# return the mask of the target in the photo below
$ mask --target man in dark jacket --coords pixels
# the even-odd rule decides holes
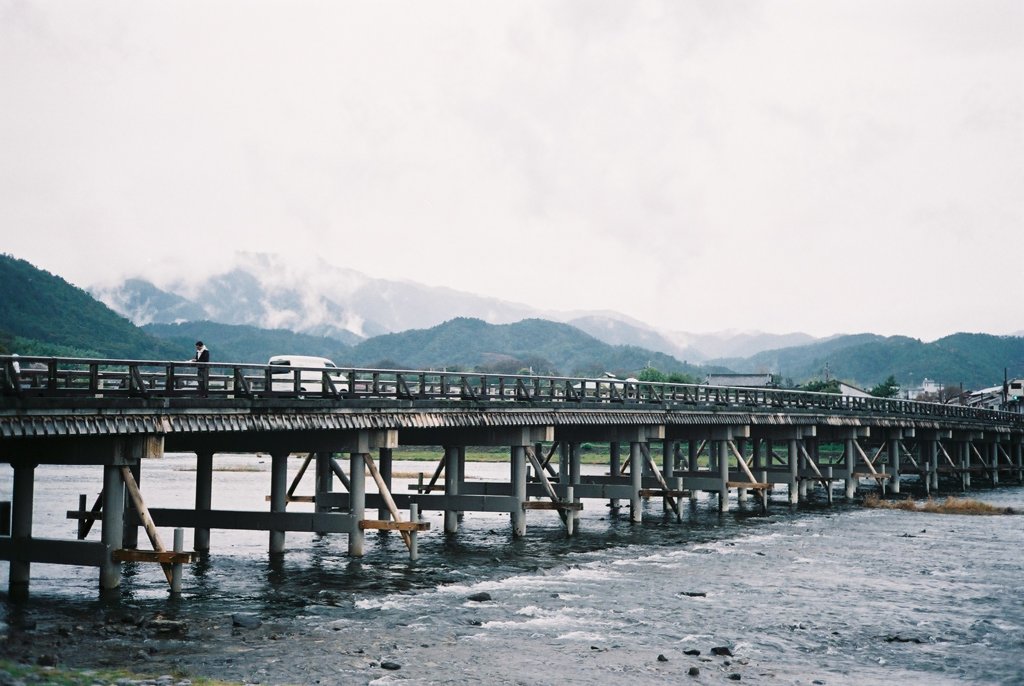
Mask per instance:
[[[200,366],[197,371],[199,389],[201,397],[206,397],[208,388],[209,374],[209,369],[204,366]],[[210,360],[210,350],[204,345],[202,341],[196,341],[196,352],[194,362],[208,363]]]

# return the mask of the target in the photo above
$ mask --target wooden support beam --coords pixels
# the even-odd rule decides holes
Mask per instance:
[[[657,489],[646,488],[639,491],[641,497],[664,497],[668,496],[677,497],[686,497],[692,494],[690,490]]]
[[[570,511],[583,511],[583,503],[572,503],[560,501],[525,501],[523,504],[523,510],[547,510]]]
[[[390,520],[360,520],[358,523],[359,528],[363,530],[397,530],[403,533],[414,531],[427,531],[431,527],[429,522],[396,521]]]
[[[123,465],[120,469],[122,478],[135,506],[137,513],[156,552],[167,552],[163,544],[152,518],[143,500],[141,493],[129,467]],[[166,578],[169,584],[173,584],[173,571],[170,564],[163,564],[162,567]]]
[[[645,443],[640,443],[640,451],[662,488],[666,493],[672,490],[668,485],[661,472],[658,468],[650,454],[649,444]],[[664,495],[673,511],[679,516],[681,516],[678,501],[670,495]]]
[[[300,495],[298,496],[286,496],[286,502],[290,503],[295,502],[312,503],[316,502],[316,496],[310,495]],[[270,502],[272,496],[268,495],[264,497],[266,502]]]
[[[166,565],[189,563],[193,561],[194,554],[190,552],[160,551],[149,551],[134,549],[116,549],[111,552],[113,560],[120,562],[151,562]]]
[[[286,501],[290,500],[298,486],[315,454],[314,452],[309,452],[306,457],[301,467],[287,491],[286,497]]]
[[[363,453],[363,459],[377,485],[380,496],[384,499],[385,504],[395,523],[401,523],[402,521],[396,505],[385,482],[380,473],[372,457],[369,453]],[[412,542],[408,530],[398,528],[409,550],[412,551]]]
[[[771,488],[771,484],[757,482],[755,481],[751,482],[727,481],[727,488],[741,488],[749,490],[766,490]]]

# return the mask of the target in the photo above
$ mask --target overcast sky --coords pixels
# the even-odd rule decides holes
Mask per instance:
[[[127,275],[183,268],[195,276],[227,268],[235,249],[312,256],[374,276],[441,285],[545,308],[615,310],[663,328],[695,332],[737,329],[776,332],[905,334],[929,340],[955,331],[1019,332],[1024,324],[1024,2],[989,0],[726,2],[480,2],[39,2],[0,0],[0,249],[85,287]]]

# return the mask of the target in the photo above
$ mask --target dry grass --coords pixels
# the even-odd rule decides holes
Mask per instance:
[[[902,500],[884,500],[876,494],[870,494],[864,498],[864,506],[871,508],[901,510],[942,514],[983,515],[995,515],[1018,514],[1013,508],[997,507],[977,500],[965,498],[949,497],[942,501],[937,501],[931,498],[919,503],[908,496]]]

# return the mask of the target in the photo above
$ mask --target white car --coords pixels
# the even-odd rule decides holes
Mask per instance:
[[[321,357],[296,355],[278,355],[270,358],[268,363],[272,368],[272,392],[296,392],[295,382],[297,374],[299,382],[298,393],[322,393],[324,389],[323,384],[325,370],[336,370],[337,366],[330,359]],[[347,385],[344,375],[339,371],[329,373],[336,391],[340,392],[347,391]]]

